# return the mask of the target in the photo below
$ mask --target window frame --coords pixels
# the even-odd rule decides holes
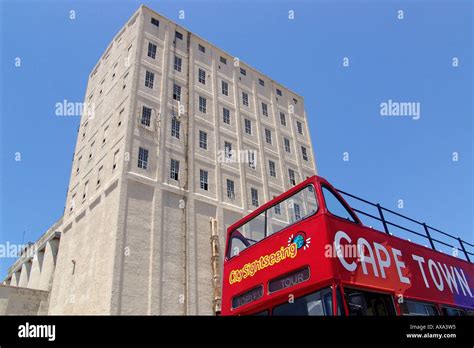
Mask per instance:
[[[146,170],[148,169],[148,162],[149,154],[149,150],[145,148],[140,146],[139,149],[138,154],[138,158],[137,167],[141,169]]]
[[[252,123],[250,119],[246,118],[244,118],[244,129],[246,134],[251,135],[252,135]]]
[[[324,201],[324,205],[326,210],[331,216],[346,222],[350,223],[354,223],[358,225],[362,225],[362,224],[358,218],[352,210],[352,209],[332,188],[327,185],[323,183],[320,184],[322,198]],[[347,219],[334,214],[329,210],[327,206],[326,201],[323,189],[326,188],[329,192],[335,196],[335,197],[343,207],[347,210],[354,221],[347,220]]]
[[[231,247],[233,238],[236,238],[242,241],[242,243],[248,243],[248,239],[241,234],[239,230],[241,227],[249,222],[254,218],[249,219],[235,227],[231,233],[229,233],[228,242],[225,253],[226,260],[229,260],[245,251],[252,246],[256,245],[262,241],[279,234],[284,232],[289,228],[310,218],[313,217],[320,212],[321,203],[315,189],[317,189],[313,183],[309,183],[296,191],[291,195],[285,198],[278,201],[267,208],[254,217],[255,218],[259,216],[266,211],[274,210],[275,206],[279,206],[280,211],[281,213],[281,203],[289,199],[295,195],[306,189],[313,194],[316,202],[316,209],[313,213],[304,215],[301,220],[294,221],[290,223],[280,230],[265,237],[248,246],[243,250],[236,255],[231,255]],[[276,197],[272,198],[275,199]]]
[[[148,45],[147,55],[149,58],[156,59],[157,47],[158,46],[150,41],[149,40]]]
[[[276,178],[276,162],[272,160],[268,160],[269,166],[269,175],[272,177]]]
[[[235,181],[228,178],[226,180],[226,184],[227,198],[232,200],[235,199]],[[232,185],[229,185],[230,184]]]
[[[174,57],[174,70],[178,72],[181,72],[182,70],[182,58],[176,55]]]
[[[142,126],[149,127],[151,126],[152,110],[151,108],[144,105],[142,105],[142,113],[140,121],[140,123]]]
[[[429,306],[435,309],[437,315],[434,316],[442,316],[438,307],[435,303],[423,301],[413,300],[408,298],[408,299],[405,298],[403,302],[404,303],[399,304],[401,317],[402,316],[425,316],[429,317],[433,316],[429,314],[425,315],[419,314],[413,312],[407,314],[403,313],[401,304],[405,303],[409,303],[407,302],[419,304],[426,306]]]
[[[146,70],[145,77],[145,87],[152,89],[154,89],[154,79],[155,75],[154,72],[152,72],[148,70]]]
[[[199,130],[199,148],[204,150],[208,150],[208,136],[207,132],[203,131],[204,130]]]
[[[179,102],[181,102],[181,97],[182,89],[181,85],[177,84],[178,83],[173,83],[173,100],[175,100]]]
[[[294,302],[292,304],[298,300],[313,295],[320,293],[320,299],[324,306],[324,297],[329,295],[331,302],[331,307],[328,312],[329,313],[318,317],[327,317],[334,316],[333,311],[334,313],[334,307],[340,303],[334,303],[333,299],[333,289],[329,286],[322,288],[318,290],[313,291],[294,298]],[[290,304],[287,300],[272,307],[271,312],[271,316],[281,316],[274,314],[274,310],[280,307],[280,308],[286,305]],[[301,316],[301,314],[289,314],[289,316]],[[310,277],[307,281],[311,279],[311,274]]]
[[[221,94],[227,96],[229,96],[229,85],[227,81],[223,80],[221,80]]]
[[[179,177],[180,165],[179,160],[178,160],[171,158],[170,161],[170,171],[169,178],[172,180],[179,181]]]
[[[173,116],[171,122],[171,137],[178,139],[180,139],[181,122],[180,121],[177,117]]]
[[[204,169],[200,169],[200,189],[205,191],[209,191],[209,171],[208,171]]]
[[[223,123],[229,125],[231,124],[230,117],[230,109],[223,107],[223,115],[222,113],[223,119]]]
[[[198,96],[198,109],[200,113],[206,114],[207,112],[207,100],[206,98],[202,96]]]
[[[198,82],[204,85],[206,85],[206,71],[204,69],[200,68],[198,68]]]
[[[249,107],[249,94],[246,92],[242,91],[242,102],[243,106],[248,107]]]

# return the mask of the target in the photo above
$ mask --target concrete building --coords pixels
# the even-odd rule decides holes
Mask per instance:
[[[81,118],[64,215],[60,224],[61,239],[49,300],[49,314],[212,314],[219,309],[219,289],[226,228],[255,208],[317,172],[304,107],[303,98],[234,57],[148,8],[142,5],[115,37],[90,74],[84,102],[91,108]],[[23,271],[11,274],[11,284],[44,289],[45,281],[36,275],[35,261]],[[213,231],[218,234],[218,252],[212,252],[211,237]],[[214,269],[212,261],[217,259],[218,270]]]

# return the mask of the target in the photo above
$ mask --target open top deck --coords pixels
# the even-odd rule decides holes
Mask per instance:
[[[401,297],[421,301],[465,308],[473,308],[474,267],[470,262],[472,244],[420,222],[360,198],[335,189],[324,178],[313,176],[260,207],[228,228],[224,269],[222,314],[246,314],[270,308],[288,301],[288,296],[298,297],[324,287],[337,288],[357,288],[390,294],[394,300]],[[375,209],[378,214],[351,208],[342,195],[366,204]],[[364,225],[356,213],[380,222],[383,231]],[[394,234],[395,230],[425,239],[417,244]],[[399,221],[387,220],[389,214],[420,227],[424,234],[411,227],[404,227]],[[453,249],[453,255],[436,251],[436,243]],[[347,312],[347,305],[333,306],[334,314]],[[396,313],[400,313],[399,305],[395,304]],[[338,294],[334,292],[334,304]]]

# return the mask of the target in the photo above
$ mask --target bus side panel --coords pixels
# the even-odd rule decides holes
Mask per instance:
[[[329,236],[331,245],[340,245],[340,253],[333,253],[332,257],[336,276],[349,286],[353,285],[375,288],[408,298],[463,307],[474,308],[474,265],[467,262],[393,236],[334,217],[327,215],[330,221]]]

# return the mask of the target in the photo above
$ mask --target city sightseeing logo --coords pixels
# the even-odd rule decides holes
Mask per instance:
[[[300,231],[294,236],[293,234],[289,237],[288,242],[288,246],[293,243],[297,244],[297,249],[299,249],[303,247],[303,251],[310,247],[311,238],[310,237],[306,238],[306,233],[302,231]]]
[[[231,271],[229,277],[229,284],[239,283],[244,279],[255,276],[254,275],[259,271],[288,259],[292,259],[296,257],[299,249],[303,248],[304,251],[309,247],[311,238],[306,238],[306,232],[301,231],[294,235],[292,234],[289,239],[287,247],[282,246],[276,251],[270,254],[262,256],[252,262],[245,264],[242,268]]]
[[[285,247],[281,246],[276,252],[266,255],[260,257],[252,262],[245,264],[242,268],[231,271],[229,277],[229,284],[238,283],[247,278],[248,277],[253,277],[257,272],[280,262],[288,258],[295,258],[297,255],[298,247],[294,242]]]

